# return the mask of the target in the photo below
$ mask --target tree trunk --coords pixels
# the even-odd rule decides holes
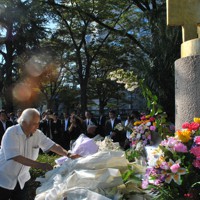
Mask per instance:
[[[87,100],[88,102],[87,93],[87,88],[86,84],[81,84],[80,98],[81,110],[80,109],[81,114],[85,114],[84,113],[87,109]]]
[[[13,60],[13,45],[12,40],[8,40],[6,43],[6,50],[7,52],[5,62],[5,76],[4,88],[5,106],[5,110],[8,112],[12,112],[13,110],[13,104],[12,87],[12,82],[13,84],[12,78],[12,74],[13,64],[12,66]],[[12,24],[8,29],[7,34],[7,38],[12,38]]]

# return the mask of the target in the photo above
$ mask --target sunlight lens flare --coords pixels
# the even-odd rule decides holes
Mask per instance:
[[[30,91],[32,91],[30,87],[27,84],[23,83],[18,83],[13,89],[13,97],[17,100],[23,102],[23,101],[27,101],[31,98],[32,92]]]
[[[28,61],[25,65],[26,70],[30,76],[37,77],[41,75],[43,73],[44,67],[46,63],[42,62],[38,57],[34,56],[32,58],[28,60]]]

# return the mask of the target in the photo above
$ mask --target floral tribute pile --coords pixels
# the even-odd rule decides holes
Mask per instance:
[[[174,136],[168,136],[166,139],[162,140],[158,148],[154,150],[148,159],[148,166],[142,182],[142,188],[145,189],[153,188],[154,192],[157,194],[155,198],[160,200],[181,199],[200,199],[200,118],[194,118],[194,122],[187,122],[182,125],[182,129],[175,132]]]
[[[144,158],[145,154],[145,148],[146,146],[157,145],[161,140],[162,136],[162,132],[164,132],[168,135],[172,134],[174,130],[174,125],[167,123],[165,118],[161,115],[153,116],[149,115],[141,114],[140,120],[134,121],[132,123],[125,127],[120,123],[115,128],[121,131],[123,130],[127,131],[127,130],[131,132],[129,140],[130,140],[130,148],[127,153],[131,152],[131,156],[137,158],[143,156]]]

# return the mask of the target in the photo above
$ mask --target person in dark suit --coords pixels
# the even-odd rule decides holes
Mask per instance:
[[[110,110],[109,113],[109,120],[106,121],[105,128],[105,132],[106,136],[110,136],[114,143],[115,142],[119,142],[119,143],[122,147],[125,140],[125,133],[116,129],[115,128],[116,125],[122,122],[120,121],[122,120],[117,119],[116,114],[117,113],[113,110]]]
[[[22,110],[20,109],[18,109],[16,113],[15,120],[14,118],[13,125],[19,124],[18,123],[18,119],[21,115],[22,114]]]
[[[103,113],[100,113],[100,115],[98,119],[99,134],[103,137],[105,137],[105,131],[106,117]]]
[[[13,124],[14,125],[18,124],[16,122],[17,119],[14,112],[12,112],[10,113],[9,114],[8,118]]]
[[[53,118],[52,125],[51,130],[52,128],[52,135],[53,139],[56,143],[61,144],[62,127],[61,121],[58,117],[58,114],[57,113],[53,113]]]
[[[13,123],[9,120],[8,119],[7,114],[5,110],[0,110],[0,147],[1,145],[1,141],[4,134],[7,128],[13,125]]]
[[[52,128],[53,118],[53,114],[51,110],[49,110],[45,111],[42,115],[42,120],[40,122],[39,129],[48,137],[52,139],[53,138],[52,133]]]
[[[70,117],[70,123],[71,123],[69,128],[68,129],[70,137],[70,150],[72,146],[72,145],[77,138],[83,133],[84,133],[83,122],[83,120],[81,118],[74,114],[73,113]]]
[[[95,118],[93,117],[91,112],[89,111],[85,111],[85,120],[83,121],[84,131],[87,136],[87,127],[91,125],[93,125],[97,126],[97,122]]]
[[[66,112],[63,114],[64,118],[62,121],[62,144],[65,149],[69,150],[70,148],[70,139],[69,128],[71,124],[70,119],[70,114],[67,112]]]

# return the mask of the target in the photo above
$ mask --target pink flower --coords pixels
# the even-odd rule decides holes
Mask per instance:
[[[182,124],[182,128],[185,129],[189,128],[190,123],[188,122],[186,122]]]
[[[197,159],[200,159],[200,146],[194,146],[196,147],[192,147],[190,151],[190,153],[191,153],[196,156]]]
[[[153,131],[157,130],[156,129],[156,127],[154,126],[150,126],[150,130]]]
[[[154,117],[150,117],[149,121],[150,119],[150,122],[154,122],[155,120],[155,118]]]
[[[200,125],[199,123],[193,122],[189,125],[188,129],[192,130],[196,130],[195,131],[199,129]]]
[[[182,128],[185,129],[194,130],[198,130],[200,126],[200,124],[195,122],[190,123],[186,122],[182,124]]]
[[[194,167],[199,168],[200,168],[200,160],[196,160],[198,159],[194,160],[192,164],[193,164]]]
[[[173,164],[170,168],[172,172],[172,173],[176,173],[180,167],[179,163],[174,163],[176,164]]]
[[[200,136],[196,136],[194,139],[194,142],[198,145],[200,145]]]
[[[178,143],[176,143],[173,148],[174,148],[175,151],[178,152],[186,153],[187,151],[187,146],[180,142]]]
[[[145,120],[146,118],[146,116],[142,116],[141,119],[141,120]]]
[[[167,141],[166,139],[161,142],[161,145],[164,146],[171,148],[173,148],[176,143],[177,143],[177,139],[173,137],[168,137]]]
[[[132,141],[132,146],[136,145],[137,141]]]
[[[160,166],[161,169],[168,170],[169,168],[169,166],[167,162],[162,162]]]

